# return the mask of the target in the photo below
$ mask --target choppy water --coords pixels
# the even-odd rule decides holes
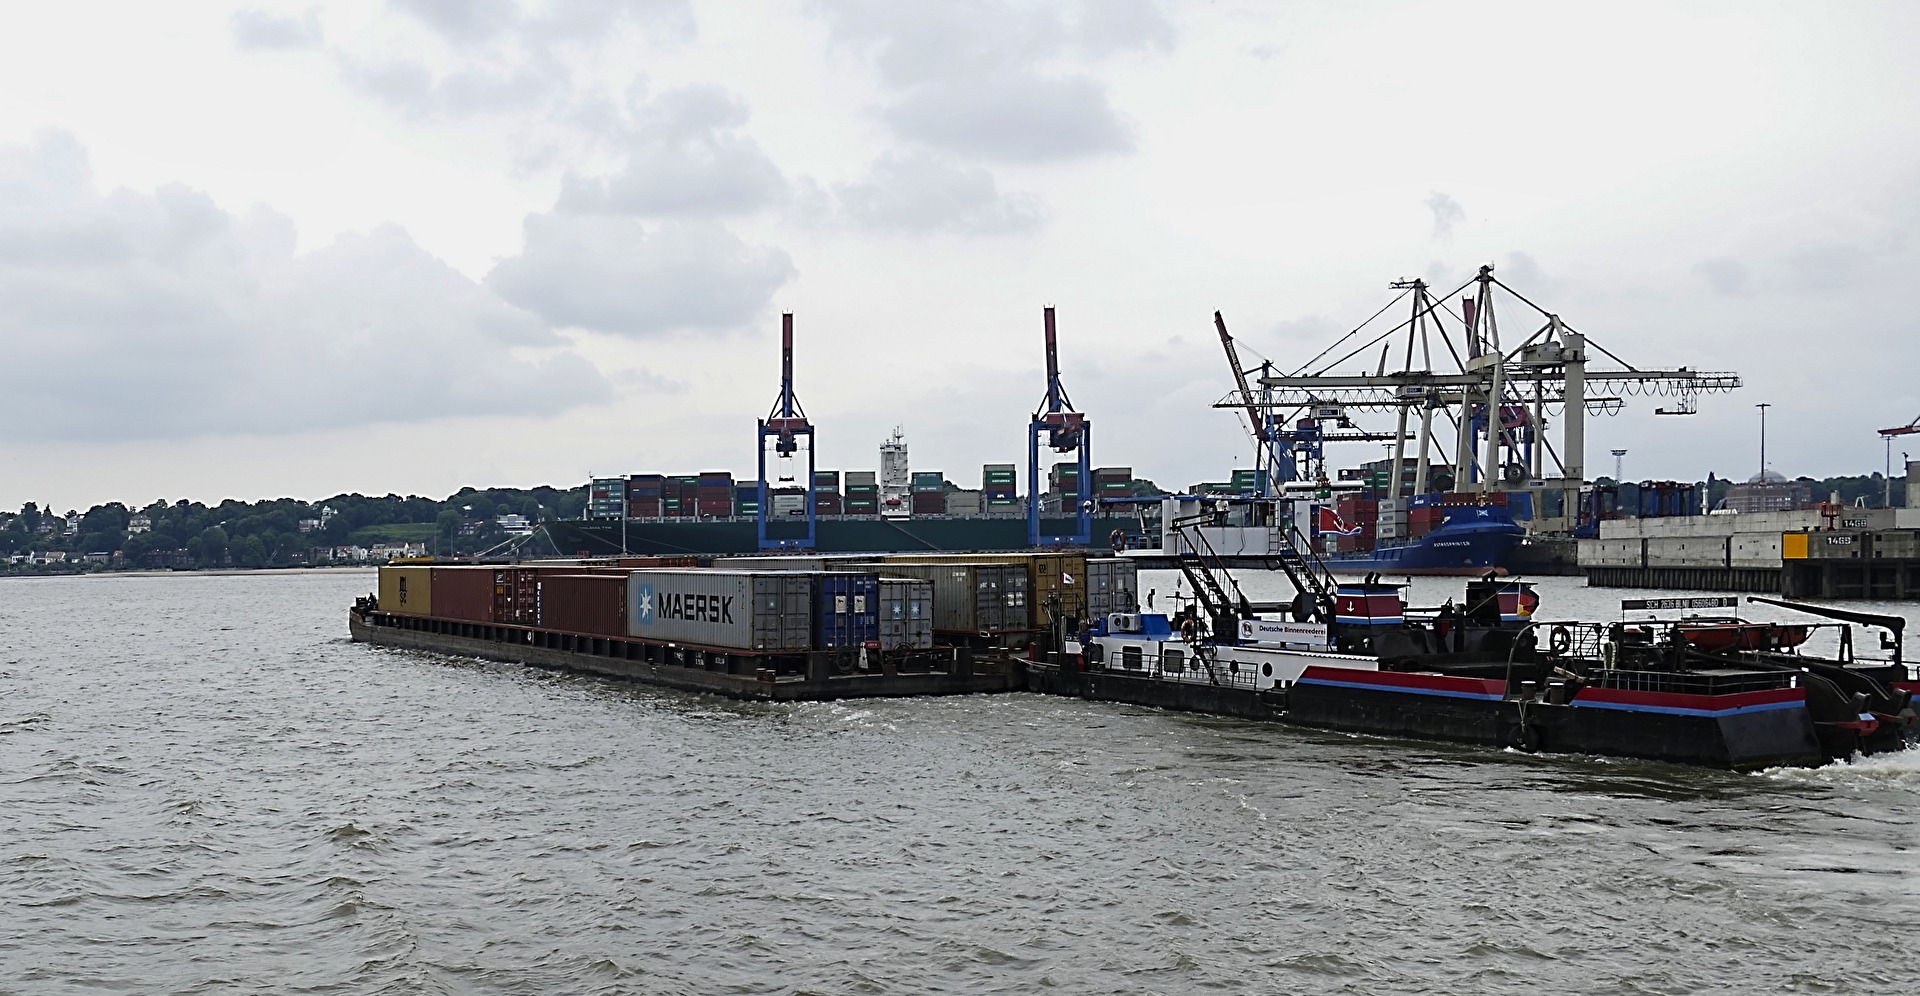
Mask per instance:
[[[1841,768],[1745,775],[1299,732],[1272,726],[1030,696],[758,707],[519,668],[354,646],[345,639],[344,609],[369,574],[0,581],[0,993],[775,993],[1898,992],[1920,983],[1919,757],[1899,755]],[[1557,583],[1549,596],[1596,597]]]

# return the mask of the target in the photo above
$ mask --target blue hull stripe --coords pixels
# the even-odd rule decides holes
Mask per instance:
[[[1612,702],[1580,701],[1576,700],[1570,704],[1576,707],[1606,709],[1630,712],[1642,712],[1693,717],[1716,718],[1783,709],[1805,708],[1805,701],[1793,700],[1774,703],[1766,703],[1723,710],[1710,710],[1676,707],[1645,705]]]
[[[1467,699],[1498,702],[1504,699],[1502,695],[1365,683],[1336,681],[1318,678],[1301,678],[1294,684],[1334,687],[1366,691],[1396,693],[1406,693],[1440,697]]]

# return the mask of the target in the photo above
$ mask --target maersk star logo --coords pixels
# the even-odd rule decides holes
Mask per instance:
[[[654,587],[649,584],[635,585],[635,599],[634,620],[641,625],[651,625],[654,621]]]

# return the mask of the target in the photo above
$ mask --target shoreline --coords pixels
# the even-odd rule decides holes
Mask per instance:
[[[380,564],[336,567],[221,568],[184,570],[158,569],[83,571],[60,573],[0,573],[0,580],[40,580],[70,578],[234,576],[251,575],[330,573],[376,573]]]

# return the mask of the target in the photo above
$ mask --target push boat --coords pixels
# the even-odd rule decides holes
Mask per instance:
[[[1546,621],[1531,583],[1489,575],[1466,582],[1463,601],[1422,608],[1407,606],[1405,584],[1336,580],[1321,561],[1290,543],[1269,565],[1293,581],[1294,599],[1261,605],[1250,602],[1195,528],[1204,515],[1176,519],[1192,550],[1177,563],[1196,596],[1178,611],[1114,613],[1060,636],[1061,651],[1029,665],[1028,688],[1056,694],[1282,722],[1301,726],[1549,752],[1618,756],[1736,769],[1822,764],[1860,754],[1904,749],[1916,743],[1915,673],[1902,659],[1903,618],[1751,596],[1748,600],[1796,610],[1827,622],[1781,623],[1742,619],[1734,597],[1625,600],[1617,622]],[[1854,626],[1879,629],[1881,660],[1855,655]],[[1822,633],[1835,652],[1823,658],[1804,651]]]

